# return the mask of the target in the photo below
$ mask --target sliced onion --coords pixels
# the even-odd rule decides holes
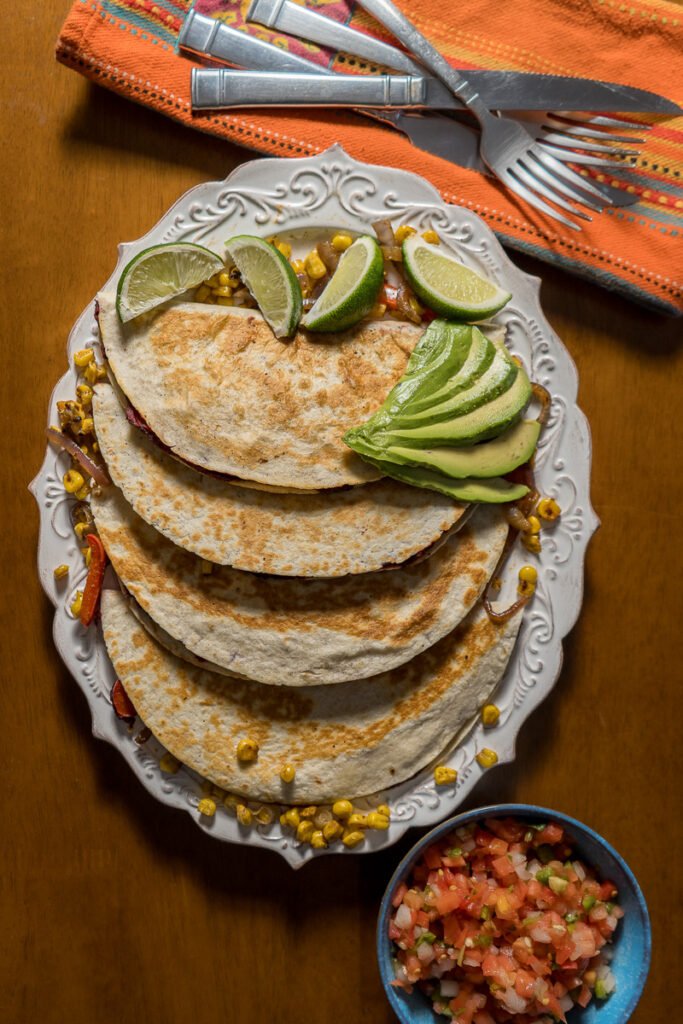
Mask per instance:
[[[50,426],[46,431],[48,440],[69,453],[78,463],[82,469],[91,476],[94,481],[102,486],[106,486],[111,483],[109,476],[103,468],[96,465],[70,437]]]
[[[332,274],[336,269],[341,255],[332,245],[330,241],[324,241],[316,244],[316,250],[319,256],[329,273]]]
[[[536,382],[532,382],[532,392],[534,396],[541,404],[541,408],[538,419],[542,426],[546,424],[549,417],[551,404],[551,396],[548,390],[544,387]]]
[[[402,250],[399,246],[393,245],[381,245],[381,249],[385,260],[395,262],[402,262]]]
[[[377,236],[379,242],[381,246],[387,246],[396,247],[397,244],[393,229],[389,220],[383,219],[375,222],[371,225]]]

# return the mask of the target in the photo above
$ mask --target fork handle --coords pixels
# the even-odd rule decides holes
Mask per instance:
[[[465,77],[453,69],[441,54],[419,31],[412,23],[390,0],[359,0],[360,5],[390,31],[408,50],[411,55],[415,56],[466,105],[483,121],[492,117],[476,89]]]

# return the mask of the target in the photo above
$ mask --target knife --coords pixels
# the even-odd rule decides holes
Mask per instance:
[[[354,106],[424,110],[464,111],[463,105],[440,81],[427,76],[401,75],[346,75],[329,73],[321,80],[319,73],[311,72],[310,63],[307,71],[238,71],[226,69],[192,69],[192,104],[197,109],[251,106]],[[467,70],[468,79],[491,109],[521,110],[523,102],[515,83],[516,74]],[[606,109],[605,104],[596,103],[596,86],[603,89],[606,84],[585,82],[574,88],[571,107],[578,110]],[[550,99],[553,92],[557,103],[547,105],[548,109],[569,110],[566,92],[561,97],[562,87],[554,84],[545,88],[545,98]],[[613,109],[624,110],[623,101],[616,99],[619,86],[610,87]],[[513,79],[511,88],[505,84],[508,78]],[[548,78],[528,74],[527,78]]]
[[[618,112],[644,112],[674,114],[683,112],[675,103],[648,91],[614,84],[559,76],[525,73],[467,69],[467,75],[491,110],[563,110]],[[183,24],[178,41],[180,47],[193,53],[208,56],[232,65],[269,70],[288,70],[333,75],[328,70],[239,30],[234,29],[215,19],[191,11]],[[447,91],[441,84],[423,75],[427,92],[436,90],[437,97]],[[344,81],[376,77],[336,75],[335,79]],[[449,94],[450,110],[463,107]]]

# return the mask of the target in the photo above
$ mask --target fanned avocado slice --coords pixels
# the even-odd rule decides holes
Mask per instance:
[[[539,420],[523,420],[515,423],[499,436],[481,444],[460,448],[443,447],[428,449],[414,449],[392,446],[382,453],[383,460],[405,465],[422,466],[433,469],[450,478],[463,479],[470,477],[483,479],[507,474],[530,459],[534,452],[541,428]]]
[[[499,504],[518,500],[528,494],[528,488],[523,484],[514,483],[499,477],[478,480],[470,478],[454,481],[437,472],[420,467],[396,465],[379,459],[368,458],[367,460],[386,475],[408,484],[436,491],[460,501]]]
[[[469,325],[450,324],[442,320],[435,320],[429,326],[412,352],[404,375],[391,391],[382,405],[367,422],[354,430],[370,431],[384,429],[395,420],[405,406],[417,396],[440,390],[443,384],[456,375],[467,361],[473,344],[473,328]]]
[[[502,433],[528,403],[531,397],[531,384],[525,372],[520,368],[510,388],[495,398],[469,413],[412,429],[391,428],[382,434],[372,434],[372,441],[384,451],[389,447],[430,448],[441,445],[457,447],[477,443]]]
[[[471,337],[471,346],[466,359],[458,370],[453,370],[452,374],[440,387],[434,388],[432,381],[428,382],[396,411],[397,416],[412,415],[429,410],[433,407],[470,388],[492,364],[496,353],[496,346],[477,327],[470,327]]]
[[[505,349],[497,348],[491,365],[467,389],[459,391],[445,401],[413,414],[403,414],[395,422],[395,427],[406,428],[419,427],[466,414],[489,402],[511,387],[518,373],[518,367],[512,360]]]

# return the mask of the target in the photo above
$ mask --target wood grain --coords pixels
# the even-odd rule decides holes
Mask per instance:
[[[391,870],[415,833],[384,855],[323,859],[295,874],[277,856],[213,843],[186,816],[160,806],[143,791],[117,753],[92,738],[86,703],[53,651],[50,611],[34,572],[38,514],[25,487],[42,461],[44,414],[51,387],[64,370],[66,337],[73,321],[114,267],[117,243],[145,232],[181,193],[198,182],[227,174],[248,152],[194,133],[89,85],[53,61],[52,50],[66,6],[50,0],[39,7],[3,4],[10,39],[2,65],[2,305],[4,325],[0,379],[3,448],[2,615],[2,867],[0,874],[0,1019],[6,1024],[132,1024],[142,1019],[173,1024],[374,1022],[391,1022],[375,968],[374,925],[379,899]],[[633,1024],[679,1019],[678,952],[671,934],[676,891],[680,900],[680,769],[678,720],[682,655],[678,615],[681,569],[681,322],[663,320],[593,286],[519,257],[516,262],[543,277],[542,301],[548,316],[578,362],[581,402],[592,426],[594,445],[593,498],[602,526],[588,552],[584,612],[566,647],[565,667],[555,691],[522,730],[515,765],[492,771],[470,803],[517,798],[557,807],[594,825],[622,851],[641,881],[652,912],[655,954],[651,976]]]

